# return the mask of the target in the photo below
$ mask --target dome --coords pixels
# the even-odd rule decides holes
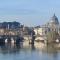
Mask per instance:
[[[52,18],[51,16],[50,23],[51,24],[59,24],[58,18],[55,16],[55,13]]]

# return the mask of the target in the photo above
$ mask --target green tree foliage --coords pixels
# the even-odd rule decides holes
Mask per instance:
[[[59,34],[55,31],[51,31],[47,33],[47,42],[49,43],[53,42],[58,38]]]

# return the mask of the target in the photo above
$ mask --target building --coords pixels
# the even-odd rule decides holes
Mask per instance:
[[[46,24],[49,29],[49,31],[54,31],[59,32],[60,27],[58,19],[55,15],[54,13],[53,17],[51,17],[49,22]]]
[[[46,40],[46,38],[47,28],[43,26],[42,27],[36,28],[34,28],[35,36],[36,36],[36,40]]]
[[[40,26],[41,27],[34,28],[35,34],[35,35],[40,37],[36,37],[39,39],[36,40],[40,39],[38,40],[46,40],[47,38],[47,33],[53,31],[57,32],[60,36],[60,25],[58,19],[55,14],[50,18],[49,22],[44,25]]]

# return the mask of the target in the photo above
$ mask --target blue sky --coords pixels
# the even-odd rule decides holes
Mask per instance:
[[[6,21],[16,21],[20,22],[25,25],[32,26],[40,25],[45,24],[48,20],[49,22],[50,17],[52,17],[54,13],[55,13],[59,20],[60,20],[60,0],[0,0],[0,20],[1,22]]]

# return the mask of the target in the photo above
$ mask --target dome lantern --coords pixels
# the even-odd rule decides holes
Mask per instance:
[[[53,17],[51,17],[50,22],[50,24],[57,24],[58,26],[59,22],[58,19],[54,13]]]

